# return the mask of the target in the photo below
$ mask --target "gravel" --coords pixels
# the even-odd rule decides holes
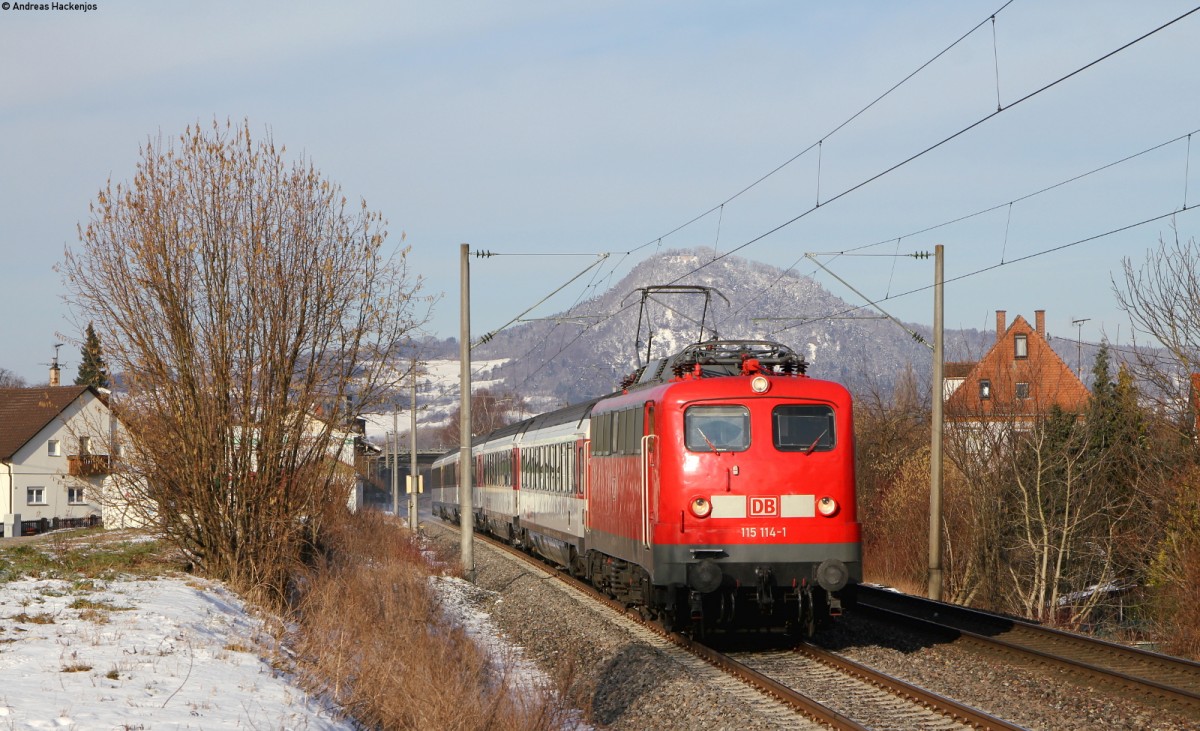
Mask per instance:
[[[756,729],[808,729],[823,728],[797,717],[793,711],[737,682],[656,635],[561,584],[546,571],[527,566],[481,542],[475,542],[476,585],[493,593],[492,605],[482,607],[510,641],[520,646],[552,677],[570,665],[574,676],[575,701],[594,726],[617,730],[698,731]],[[458,555],[458,534],[445,531],[434,522],[425,529],[430,542],[449,555]]]
[[[1154,699],[1133,700],[1108,690],[1083,684],[1064,670],[1045,667],[1022,667],[1011,655],[980,653],[961,645],[934,641],[920,634],[848,615],[819,644],[851,659],[1032,730],[1062,731],[1103,729],[1200,729],[1198,719],[1181,716],[1176,708],[1156,706]]]
[[[574,702],[596,728],[676,730],[820,728],[796,717],[792,711],[733,680],[661,638],[556,581],[547,570],[526,565],[478,541],[474,552],[478,584],[490,599],[481,606],[511,642],[520,645],[550,676],[571,668]],[[1179,715],[1178,710],[1130,700],[1071,680],[1062,670],[1020,667],[1004,655],[981,655],[951,643],[936,643],[907,631],[880,625],[848,614],[823,637],[823,645],[854,660],[1031,729],[1200,729],[1200,721]],[[434,521],[426,524],[429,540],[447,555],[457,555],[459,537]]]

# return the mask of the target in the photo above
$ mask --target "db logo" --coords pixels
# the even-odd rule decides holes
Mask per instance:
[[[750,497],[750,508],[749,512],[751,516],[776,516],[778,513],[778,497]]]

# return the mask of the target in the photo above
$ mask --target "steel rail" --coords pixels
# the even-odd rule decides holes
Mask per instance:
[[[836,729],[848,731],[870,731],[868,727],[723,653],[677,633],[667,631],[659,624],[631,611],[625,604],[602,593],[589,584],[547,565],[538,558],[508,543],[485,534],[477,534],[478,538],[495,548],[532,565],[601,604],[762,693],[790,707],[808,718]],[[977,728],[1007,731],[1022,731],[1022,728],[965,705],[811,646],[806,645],[797,650],[817,660],[890,693]],[[452,532],[456,526],[441,525]]]
[[[625,604],[602,593],[589,584],[545,564],[541,559],[507,543],[485,534],[477,534],[478,539],[524,562],[531,563],[573,589],[604,605],[626,618],[639,624],[657,635],[761,692],[789,706],[808,718],[841,731],[870,731],[870,729],[826,706],[717,651],[675,633],[668,632],[658,624],[628,610]]]
[[[1024,728],[974,708],[893,677],[811,644],[806,643],[797,648],[796,652],[835,668],[844,673],[861,679],[893,694],[907,697],[933,710],[980,729],[1011,731],[1024,731]]]
[[[860,615],[870,611],[888,622],[908,624],[929,631],[956,636],[977,645],[1001,649],[1096,678],[1183,705],[1194,711],[1200,707],[1200,694],[1193,688],[1200,684],[1200,664],[1190,661],[1039,625],[1031,622],[873,587],[859,586],[857,608]],[[1096,654],[1133,661],[1145,672],[1140,675],[1118,668],[1113,664],[1096,664]],[[1192,679],[1191,687],[1181,687],[1163,679],[1165,674],[1181,675]],[[1035,647],[1027,638],[1044,639],[1058,646],[1052,651]],[[1085,654],[1093,655],[1092,659],[1083,658]],[[999,635],[1012,635],[1003,640]]]

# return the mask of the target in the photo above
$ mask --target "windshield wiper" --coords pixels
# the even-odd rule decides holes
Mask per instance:
[[[702,430],[697,425],[696,430],[704,440],[712,452],[720,452],[721,450],[716,447],[709,439]]]
[[[828,433],[828,429],[825,429],[812,443],[805,451],[805,455],[811,455],[821,441],[826,435]]]

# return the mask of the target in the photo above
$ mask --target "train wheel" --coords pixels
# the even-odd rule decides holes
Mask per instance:
[[[813,637],[815,633],[817,625],[813,596],[811,587],[806,586],[800,593],[800,629],[805,639]]]
[[[675,611],[671,610],[668,610],[661,613],[660,617],[660,621],[664,630],[669,633],[676,631],[678,624]]]
[[[588,553],[589,569],[589,576],[591,584],[598,590],[603,592],[608,593],[605,580],[603,556],[597,552],[593,551]]]

